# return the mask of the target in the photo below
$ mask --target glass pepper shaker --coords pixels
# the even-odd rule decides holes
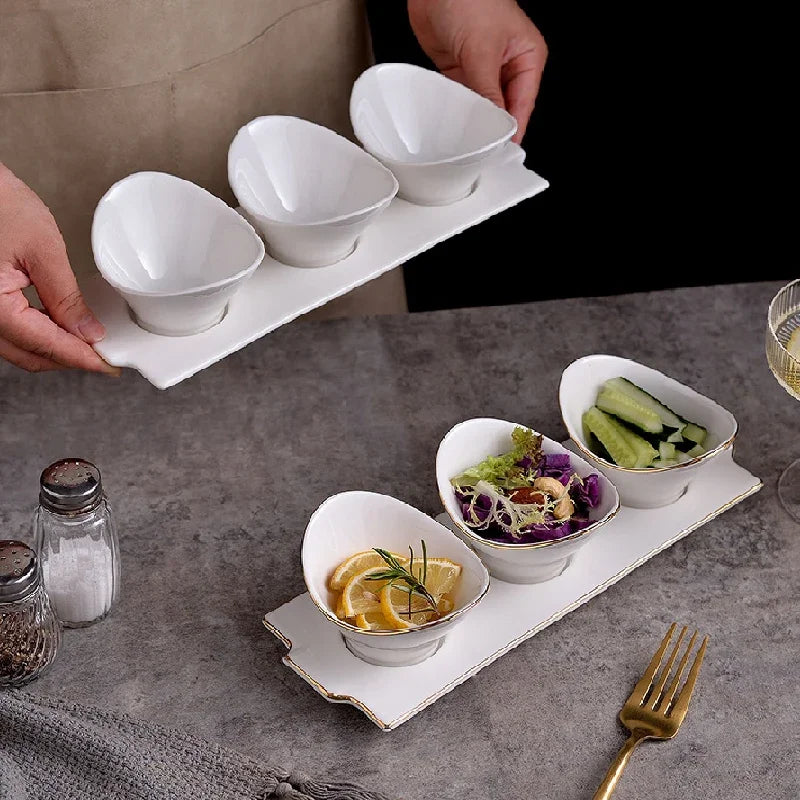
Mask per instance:
[[[113,513],[104,492],[100,472],[95,465],[85,460],[72,458],[58,461],[44,469],[40,478],[39,504],[34,519],[34,545],[41,558],[44,583],[57,615],[64,626],[71,628],[88,626],[105,618],[116,603],[120,578],[119,548]]]
[[[12,688],[22,686],[40,675],[55,659],[61,640],[61,626],[52,608],[48,595],[41,579],[41,568],[35,552],[22,542],[14,540],[0,540],[0,688]]]

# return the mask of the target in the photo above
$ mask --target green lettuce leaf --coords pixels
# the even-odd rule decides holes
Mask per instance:
[[[526,475],[534,470],[542,457],[541,447],[542,435],[517,425],[512,433],[513,449],[506,453],[498,456],[488,456],[478,464],[468,469],[451,481],[456,486],[474,486],[480,481],[485,481],[499,488],[516,488],[529,485]],[[526,458],[530,460],[530,466],[523,468],[517,465]]]

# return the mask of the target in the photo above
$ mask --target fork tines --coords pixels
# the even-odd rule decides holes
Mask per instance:
[[[656,675],[677,628],[677,624],[673,622],[645,672],[632,692],[630,700],[668,717],[680,719],[685,715],[696,681],[706,648],[708,636],[704,636],[683,686],[681,686],[681,679],[698,636],[697,630],[692,635],[669,685],[664,691],[688,630],[687,626],[682,627],[664,667],[658,677]]]

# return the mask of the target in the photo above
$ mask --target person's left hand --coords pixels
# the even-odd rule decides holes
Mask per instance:
[[[422,49],[442,73],[460,82],[504,108],[516,118],[518,125],[513,141],[519,143],[523,137],[534,106],[547,56],[547,47],[543,36],[515,0],[408,0],[408,13],[412,29]]]

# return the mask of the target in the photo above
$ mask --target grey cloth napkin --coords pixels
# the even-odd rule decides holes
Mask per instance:
[[[43,698],[19,691],[0,692],[0,800],[268,800],[275,797],[293,800],[389,800],[384,796],[351,784],[331,784],[258,763],[236,752],[177,730],[114,713],[51,698]]]

